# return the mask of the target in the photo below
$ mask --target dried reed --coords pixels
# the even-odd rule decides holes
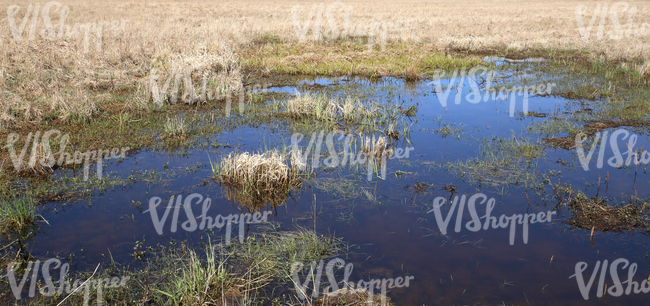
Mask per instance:
[[[272,150],[261,154],[251,154],[247,152],[239,154],[230,154],[227,158],[223,159],[216,170],[223,184],[226,185],[226,195],[229,200],[234,200],[241,205],[250,208],[256,209],[267,203],[277,206],[282,204],[286,199],[290,190],[300,185],[301,181],[298,171],[294,170],[288,166],[283,155],[276,150]]]

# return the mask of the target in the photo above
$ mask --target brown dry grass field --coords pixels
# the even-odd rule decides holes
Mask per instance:
[[[68,122],[74,119],[90,119],[101,109],[112,113],[112,103],[135,109],[144,108],[147,103],[146,85],[153,68],[162,72],[163,77],[180,65],[192,65],[195,69],[210,68],[221,71],[224,82],[236,89],[252,73],[264,74],[283,73],[319,73],[340,74],[348,72],[377,75],[420,76],[425,73],[412,63],[427,54],[450,52],[461,58],[474,55],[547,56],[577,56],[592,60],[633,61],[638,71],[646,72],[648,66],[642,64],[650,56],[649,37],[642,31],[630,37],[597,39],[598,17],[586,43],[581,37],[576,18],[576,7],[583,5],[588,9],[582,20],[587,25],[598,3],[594,1],[441,1],[347,1],[343,2],[243,1],[67,1],[60,4],[70,7],[64,25],[119,21],[120,26],[112,31],[103,31],[99,49],[97,35],[91,30],[84,51],[84,33],[69,37],[58,29],[61,9],[50,8],[51,23],[55,26],[55,37],[47,39],[40,34],[45,27],[42,15],[35,20],[32,15],[25,26],[19,44],[14,37],[31,2],[25,1],[2,1],[3,11],[13,5],[18,6],[14,16],[15,28],[12,33],[10,18],[4,18],[0,24],[0,85],[2,104],[0,110],[0,126],[6,129],[15,124],[38,124],[45,118]],[[364,47],[350,48],[349,37],[330,43],[320,43],[310,31],[301,42],[294,26],[302,27],[314,5],[317,11],[321,3],[327,12],[329,6],[332,19],[323,14],[322,29],[327,30],[331,21],[342,30],[346,12],[350,24],[357,29],[357,34],[370,33],[358,26],[376,23],[398,25],[386,33],[386,48],[382,49],[377,38],[373,52]],[[650,17],[649,2],[628,2],[638,8],[634,24],[639,25]],[[604,34],[615,26],[608,18],[604,25]],[[401,68],[391,64],[391,57],[401,57]],[[313,70],[313,64],[325,65],[334,63],[330,68]],[[621,10],[619,23],[625,24],[627,15]],[[302,5],[302,10],[292,16],[294,5]],[[343,69],[339,62],[351,63]],[[119,99],[128,94],[129,99]]]

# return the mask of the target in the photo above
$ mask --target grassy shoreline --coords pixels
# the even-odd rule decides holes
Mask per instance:
[[[11,128],[0,130],[0,140],[3,144],[11,132],[21,136],[14,146],[17,151],[21,149],[29,132],[57,129],[71,135],[68,149],[82,152],[103,148],[128,147],[136,150],[163,148],[191,148],[197,144],[197,140],[225,131],[229,127],[219,123],[228,118],[224,115],[229,111],[236,116],[239,111],[238,95],[233,95],[231,105],[223,98],[191,105],[179,100],[176,104],[156,105],[153,100],[146,101],[139,107],[133,107],[129,99],[142,101],[148,94],[147,89],[138,85],[121,91],[121,95],[112,100],[97,105],[98,110],[91,119],[73,122],[58,119],[50,120],[15,122]],[[243,54],[242,69],[246,72],[243,84],[262,83],[274,85],[296,85],[299,79],[320,76],[353,75],[368,77],[386,76],[417,79],[425,78],[436,69],[451,69],[480,65],[489,65],[473,55],[444,54],[438,53],[426,54],[421,49],[409,50],[403,46],[389,45],[385,52],[366,52],[364,44],[341,49],[331,45],[300,47],[292,43],[282,44],[268,43],[261,44],[259,49]],[[622,69],[618,62],[591,62],[586,59],[576,62],[556,58],[548,61],[542,72],[562,76],[565,70],[585,77],[607,74],[603,82],[615,81],[620,91],[613,92],[604,104],[608,106],[596,116],[592,116],[592,121],[614,122],[612,126],[624,126],[628,123],[647,125],[643,119],[650,111],[643,98],[648,90],[648,84],[644,76],[631,70]],[[4,186],[10,186],[19,176],[36,184],[44,182],[42,176],[31,174],[19,174],[12,168],[9,152],[5,149],[0,152],[3,169],[0,179]],[[279,96],[275,93],[249,93],[245,94],[244,114],[250,111],[254,112],[254,120],[267,117],[272,120],[273,115],[262,109],[255,109],[259,103]],[[594,87],[578,88],[567,87],[554,95],[590,100]],[[581,118],[577,122],[570,118],[576,124],[585,126],[581,129],[558,130],[553,133],[569,132],[568,139],[582,130],[589,131],[593,125]],[[287,70],[287,66],[278,64],[281,58],[293,57],[304,64]],[[169,119],[183,117],[177,136],[170,135]],[[411,53],[418,54],[420,61],[409,70],[405,68]],[[309,60],[314,54],[309,50],[321,52],[326,60],[315,62]],[[377,61],[383,61],[384,68],[372,71],[364,67],[377,66]],[[352,59],[351,65],[340,66],[341,61],[346,62],[349,54]],[[97,92],[98,97],[112,92],[113,88]],[[395,57],[390,57],[394,49],[404,53]],[[313,55],[301,58],[294,55],[302,52]],[[2,193],[11,195],[12,191],[4,187]],[[181,82],[179,92],[186,91]],[[627,103],[638,107],[622,107]],[[558,141],[549,140],[553,146]],[[192,84],[200,84],[199,78]],[[596,100],[589,104],[602,103]],[[332,50],[338,53],[332,56]],[[268,52],[276,49],[276,53]]]

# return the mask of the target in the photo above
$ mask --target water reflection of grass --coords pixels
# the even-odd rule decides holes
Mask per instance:
[[[461,135],[465,132],[462,128],[455,128],[453,127],[458,126],[462,127],[467,125],[463,123],[458,123],[452,122],[450,123],[444,122],[441,116],[438,116],[437,121],[434,117],[432,120],[434,124],[437,122],[439,129],[434,130],[431,132],[435,133],[440,134],[442,138],[446,138],[450,136],[455,136],[454,138],[460,139]]]
[[[491,139],[484,139],[481,145],[479,156],[465,161],[449,162],[446,164],[447,170],[458,175],[463,179],[473,183],[483,183],[494,186],[503,185],[518,184],[522,183],[528,186],[534,184],[538,181],[538,176],[533,172],[537,165],[536,160],[543,155],[543,147],[540,142],[531,142],[527,140],[514,138],[508,139],[495,137]]]
[[[338,198],[339,201],[347,201],[360,198],[363,196],[362,189],[358,182],[355,182],[351,180],[340,177],[335,178],[325,178],[316,180],[314,183],[317,188],[325,192],[325,193],[333,195],[334,198]]]
[[[528,130],[530,134],[550,137],[562,134],[567,134],[572,135],[577,134],[579,129],[576,123],[565,119],[566,118],[551,118],[541,121],[534,121],[528,126]]]
[[[134,171],[126,178],[120,177],[112,173],[105,173],[101,179],[91,173],[88,177],[88,181],[83,179],[83,173],[68,171],[57,173],[45,178],[36,178],[32,177],[18,181],[8,181],[0,190],[0,195],[9,196],[20,194],[32,199],[37,203],[45,203],[55,201],[77,201],[81,199],[90,199],[90,197],[98,193],[103,193],[111,189],[118,187],[126,187],[134,184],[138,182],[145,182],[149,184],[163,183],[163,179],[179,175],[173,170],[168,170],[161,172],[153,170],[143,170],[141,171]]]

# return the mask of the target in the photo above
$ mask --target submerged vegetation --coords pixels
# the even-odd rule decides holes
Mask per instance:
[[[555,197],[559,200],[557,206],[561,205],[569,210],[572,216],[566,222],[573,227],[604,232],[612,231],[618,232],[639,230],[650,234],[650,217],[649,210],[650,206],[647,200],[643,200],[632,196],[618,203],[614,200],[596,195],[590,197],[566,184],[554,186]]]
[[[289,276],[291,264],[296,261],[308,262],[321,260],[337,254],[344,245],[340,239],[318,235],[311,231],[300,229],[293,231],[260,233],[247,238],[243,244],[213,244],[209,236],[204,248],[194,248],[184,244],[179,245],[150,247],[146,249],[146,258],[143,268],[136,269],[114,263],[94,273],[76,273],[65,278],[64,282],[72,282],[76,279],[92,280],[116,277],[127,277],[127,286],[119,288],[103,288],[102,296],[105,302],[111,305],[132,305],[136,304],[197,306],[209,304],[218,305],[257,305],[260,301],[275,302],[299,300],[296,295],[278,295],[278,290],[294,290]],[[81,294],[57,295],[50,297],[37,296],[29,301],[30,305],[55,305],[67,298],[61,305],[79,305],[83,303],[86,289],[82,289]],[[96,286],[91,286],[88,291],[92,302],[98,294]]]
[[[540,181],[539,177],[534,173],[537,164],[536,160],[542,156],[543,152],[543,146],[538,142],[532,142],[525,139],[493,137],[489,139],[483,139],[480,144],[479,155],[478,157],[465,161],[447,162],[446,168],[459,176],[463,179],[474,183],[485,184],[493,186],[506,185],[515,185],[522,184],[526,186],[534,185]]]
[[[331,237],[323,237],[305,229],[291,232],[262,233],[253,237],[249,237],[241,244],[224,245],[208,243],[201,254],[184,246],[171,252],[163,253],[149,265],[149,270],[159,279],[149,289],[155,296],[150,300],[158,305],[202,305],[206,303],[251,305],[263,300],[274,300],[279,298],[273,295],[272,286],[283,286],[286,290],[288,286],[291,264],[295,261],[317,261],[337,253],[341,245],[340,241]]]

